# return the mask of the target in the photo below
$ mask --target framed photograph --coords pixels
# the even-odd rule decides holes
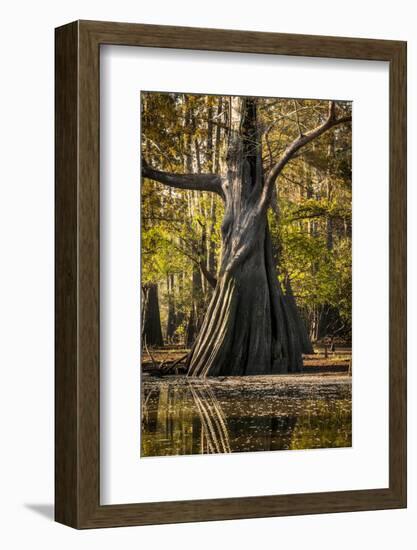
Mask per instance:
[[[76,21],[56,30],[56,520],[77,529],[398,508],[406,507],[406,42],[84,21]]]

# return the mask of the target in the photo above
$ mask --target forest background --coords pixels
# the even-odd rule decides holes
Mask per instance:
[[[325,133],[301,149],[286,166],[276,182],[268,218],[277,273],[284,295],[298,311],[311,343],[351,345],[352,234],[351,125],[343,125]],[[215,287],[221,252],[221,224],[223,216],[223,201],[214,193],[173,188],[144,177],[141,188],[142,304],[142,338],[148,347],[176,346],[189,349],[193,344]],[[155,169],[177,173],[218,173],[225,162],[230,97],[175,93],[141,92],[141,114],[142,120],[141,153]],[[328,100],[258,98],[258,123],[261,127],[262,141],[262,161],[265,173],[273,166],[288,144],[299,135],[319,125],[328,111]],[[351,102],[337,101],[337,110],[351,116]]]

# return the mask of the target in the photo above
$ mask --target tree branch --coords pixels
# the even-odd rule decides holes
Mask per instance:
[[[142,160],[142,176],[174,188],[191,190],[215,192],[221,196],[223,196],[220,177],[215,174],[180,174],[169,172],[159,171],[149,166],[143,158]]]
[[[171,245],[177,250],[192,261],[195,265],[199,267],[203,275],[214,290],[217,284],[217,279],[215,275],[211,273],[205,265],[204,260],[196,257],[192,254],[188,252],[184,249],[178,246],[171,242]]]
[[[351,122],[352,118],[351,116],[336,118],[335,111],[335,105],[334,101],[330,101],[328,115],[325,121],[320,125],[314,129],[304,134],[298,136],[284,151],[280,159],[270,171],[265,182],[260,201],[260,207],[263,208],[267,207],[272,193],[272,189],[276,179],[286,165],[294,156],[296,152],[304,146],[312,141],[334,126],[349,122]]]
[[[303,134],[303,133],[301,129],[299,117],[298,110],[298,106],[296,101],[295,99],[293,100],[295,113],[296,118],[296,122],[300,138]]]
[[[208,282],[214,290],[217,284],[217,279],[207,268],[203,260],[199,260],[199,266],[201,271]]]

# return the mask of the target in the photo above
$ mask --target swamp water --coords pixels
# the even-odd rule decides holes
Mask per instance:
[[[214,378],[202,380],[187,378],[183,376],[169,376],[162,378],[142,375],[142,424],[141,457],[175,455],[181,455],[298,449],[350,447],[352,434],[351,419],[351,378],[347,376],[327,375],[300,375]]]

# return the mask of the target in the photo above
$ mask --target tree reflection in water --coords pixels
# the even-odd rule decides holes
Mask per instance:
[[[192,383],[189,383],[189,389],[194,401],[201,423],[201,454],[222,453],[231,453],[228,431],[225,420],[223,411],[212,390],[209,385],[199,385],[194,387]]]
[[[297,449],[351,447],[351,383],[349,377],[321,377],[258,377],[194,380],[183,377],[167,377],[163,379],[145,377],[143,381],[141,456],[183,455]]]

